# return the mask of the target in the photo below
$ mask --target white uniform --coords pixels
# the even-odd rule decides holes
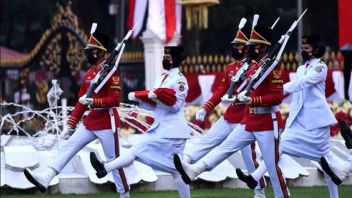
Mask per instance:
[[[154,112],[154,122],[151,127],[143,137],[143,139],[140,144],[134,145],[132,148],[133,153],[137,156],[136,160],[140,161],[156,169],[166,172],[178,174],[173,162],[173,155],[176,153],[183,153],[184,147],[187,139],[190,138],[190,131],[184,115],[184,110],[185,100],[188,90],[188,86],[186,78],[181,74],[178,68],[174,68],[169,71],[158,78],[154,84],[154,88],[172,88],[176,93],[177,102],[172,107],[159,102],[155,108],[147,103],[141,102],[140,106]]]
[[[281,148],[284,152],[294,156],[306,158],[317,161],[319,161],[321,157],[327,155],[329,151],[330,126],[336,124],[337,122],[325,98],[325,81],[327,74],[327,65],[319,59],[313,59],[308,62],[308,66],[304,65],[300,66],[297,70],[296,79],[284,85],[284,92],[288,94],[292,93],[292,99],[289,116],[286,123],[286,127],[281,139]]]
[[[135,144],[128,153],[124,153],[119,157],[114,160],[104,164],[105,171],[109,172],[119,168],[125,167],[131,164],[136,160],[148,165],[157,170],[163,171],[171,174],[175,181],[176,187],[181,198],[190,198],[190,193],[189,186],[183,182],[181,176],[176,169],[173,162],[173,155],[177,153],[183,153],[186,141],[190,137],[190,133],[188,125],[184,115],[184,110],[185,100],[188,90],[188,85],[184,76],[180,73],[178,68],[173,68],[156,80],[154,88],[167,88],[175,91],[176,101],[172,106],[167,105],[158,100],[155,106],[136,98],[135,100],[139,102],[141,107],[154,112],[154,122],[145,135],[143,135],[139,143]],[[148,98],[150,93],[154,93],[149,91]]]

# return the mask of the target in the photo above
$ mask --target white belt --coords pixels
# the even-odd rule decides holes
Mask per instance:
[[[255,114],[265,114],[274,113],[279,111],[279,106],[272,106],[270,107],[250,107],[249,109],[250,113]]]
[[[249,109],[251,114],[268,114],[270,113],[273,120],[273,126],[275,140],[279,138],[279,130],[277,118],[276,113],[277,112],[279,111],[279,106],[274,106],[270,107],[254,107]]]
[[[109,112],[111,124],[111,127],[114,134],[116,131],[115,119],[113,111],[113,108],[109,108]]]
[[[278,139],[279,135],[278,121],[277,120],[276,112],[272,112],[271,115],[273,120],[273,124],[274,136],[276,140]]]

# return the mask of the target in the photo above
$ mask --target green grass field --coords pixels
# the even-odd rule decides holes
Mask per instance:
[[[253,194],[251,190],[243,189],[199,189],[191,191],[192,198],[252,198]],[[108,192],[106,193],[101,193],[86,195],[45,195],[40,194],[32,195],[27,195],[21,194],[11,195],[7,194],[7,195],[2,194],[0,198],[65,198],[71,197],[78,198],[119,198],[115,193]],[[326,187],[309,187],[301,188],[295,187],[297,188],[290,188],[291,197],[298,198],[328,198],[329,194]],[[132,198],[177,198],[178,196],[177,191],[164,191],[162,192],[132,192],[131,195]],[[352,186],[339,186],[340,198],[352,198]],[[267,198],[273,197],[272,189],[267,189],[266,194]]]

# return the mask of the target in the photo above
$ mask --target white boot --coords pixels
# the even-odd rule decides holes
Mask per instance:
[[[174,155],[174,160],[175,166],[179,173],[181,174],[183,181],[187,184],[191,183],[192,180],[193,182],[198,175],[206,170],[206,164],[202,161],[201,160],[194,164],[191,164],[184,162],[181,161],[181,157],[178,155]]]
[[[184,170],[191,180],[192,181],[194,181],[196,177],[206,170],[206,164],[202,161],[198,161],[197,163],[193,164],[184,163],[183,166]]]
[[[333,182],[337,185],[341,184],[343,180],[345,180],[348,175],[352,173],[352,160],[350,159],[346,161],[338,160],[331,161],[324,157],[322,157],[321,160],[321,164],[324,171],[332,178]]]
[[[265,194],[265,189],[264,188],[262,189],[255,189],[254,192],[254,198],[265,198],[266,197]]]
[[[191,164],[192,160],[191,159],[188,155],[183,155],[183,158],[181,160],[182,163],[186,163]]]
[[[124,192],[126,193],[120,193],[120,198],[130,198],[129,192]]]
[[[57,175],[55,171],[51,168],[47,168],[42,174],[31,171],[28,167],[24,171],[24,173],[27,179],[34,185],[42,192],[45,192],[47,189],[52,179]]]

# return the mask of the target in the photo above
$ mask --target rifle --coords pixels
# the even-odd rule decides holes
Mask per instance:
[[[228,98],[232,98],[234,95],[233,90],[236,83],[240,81],[238,80],[244,80],[245,76],[246,73],[249,68],[250,57],[247,57],[243,64],[236,74],[236,75],[231,78],[231,82],[229,87],[226,93],[228,96]],[[256,26],[257,22],[258,22],[259,16],[258,14],[255,14],[253,18],[252,29]],[[242,18],[238,26],[239,30],[243,28],[247,20],[244,18]]]
[[[286,34],[282,35],[280,39],[275,45],[269,53],[267,57],[263,63],[254,74],[250,77],[249,78],[249,83],[245,90],[245,94],[247,97],[252,89],[252,88],[256,89],[275,67],[278,63],[280,59],[284,49],[289,39],[292,32],[296,27],[298,23],[304,15],[306,13],[307,9],[300,15],[300,17],[296,20],[295,20],[289,29],[286,33]]]
[[[93,95],[93,89],[95,94],[96,93],[104,86],[107,81],[117,69],[120,60],[125,47],[125,43],[129,38],[136,27],[137,23],[133,28],[133,29],[129,30],[121,42],[119,42],[113,51],[106,60],[103,67],[102,68],[92,81],[90,82],[90,86],[85,95],[89,98]],[[115,64],[111,64],[115,58],[116,58]]]

